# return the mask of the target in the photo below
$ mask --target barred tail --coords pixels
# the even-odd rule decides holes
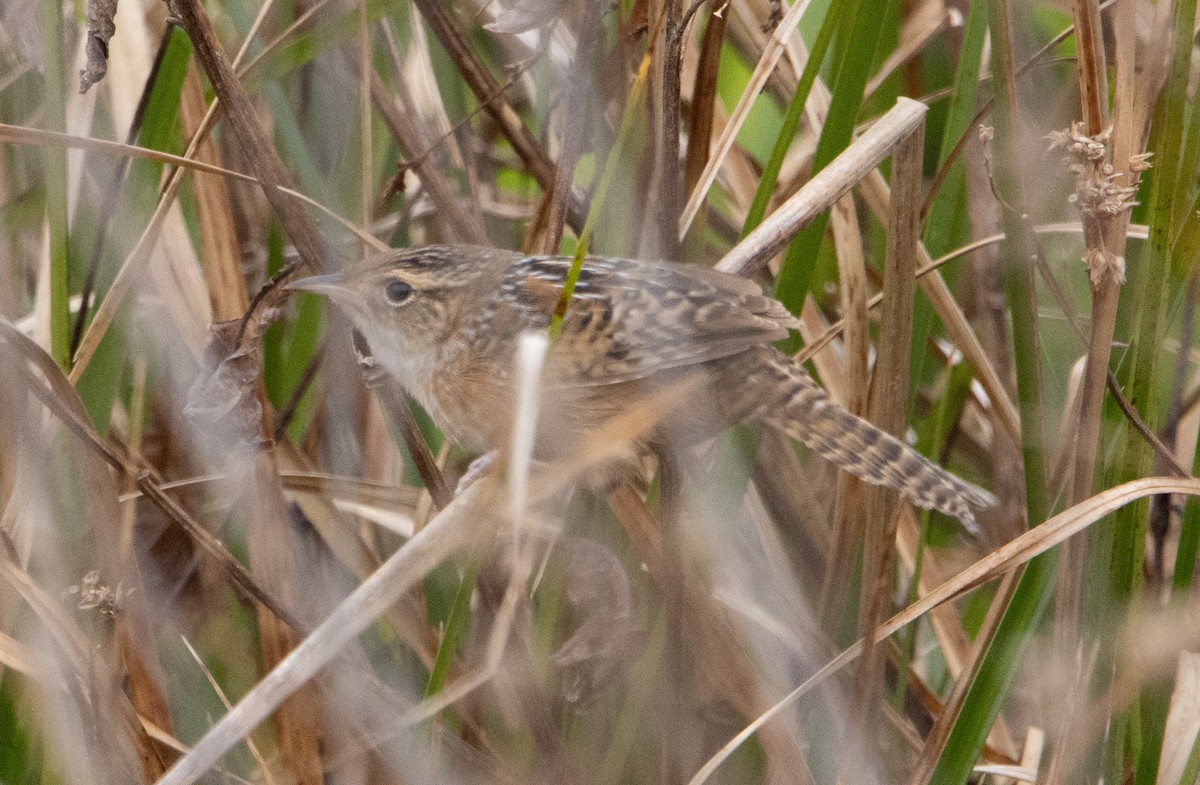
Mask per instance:
[[[956,517],[969,526],[974,526],[973,508],[991,507],[996,501],[990,493],[962,480],[933,463],[902,442],[841,407],[798,365],[782,354],[771,349],[768,362],[755,370],[770,378],[762,381],[781,393],[762,401],[752,417],[804,443],[824,458],[867,482],[895,489],[914,504]]]

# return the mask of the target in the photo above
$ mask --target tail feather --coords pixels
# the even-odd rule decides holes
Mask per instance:
[[[944,470],[899,440],[849,412],[838,404],[798,365],[782,354],[772,351],[772,357],[764,371],[773,377],[770,383],[773,388],[782,392],[761,403],[752,417],[804,443],[822,457],[867,482],[895,489],[914,504],[953,516],[970,526],[974,525],[974,508],[987,508],[996,502],[992,495]]]

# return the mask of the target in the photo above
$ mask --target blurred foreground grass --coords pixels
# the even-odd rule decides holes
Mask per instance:
[[[1200,773],[1200,608],[1193,582],[1200,532],[1194,473],[1200,417],[1194,334],[1200,244],[1200,112],[1196,112],[1196,3],[818,0],[776,19],[762,0],[469,3],[210,1],[167,4],[127,0],[117,8],[104,78],[82,94],[74,81],[105,3],[10,0],[0,7],[0,687],[0,783],[155,781],[346,596],[444,507],[426,451],[452,484],[470,459],[390,390],[363,382],[344,321],[311,298],[268,304],[239,324],[263,283],[295,260],[332,269],[374,247],[454,241],[573,254],[583,236],[594,253],[716,264],[903,95],[927,103],[919,232],[929,258],[944,262],[917,287],[906,369],[875,350],[908,330],[867,303],[882,285],[889,215],[890,160],[798,232],[759,280],[803,319],[802,344],[826,339],[809,366],[840,402],[865,415],[881,376],[908,375],[907,434],[922,452],[998,495],[973,538],[946,519],[886,505],[775,433],[729,432],[676,467],[655,464],[612,490],[583,487],[528,510],[516,549],[502,500],[463,512],[479,531],[406,580],[413,586],[208,776],[267,782],[901,782],[1194,783]],[[712,755],[854,641],[967,568],[978,571],[856,663],[818,681],[718,762]]]

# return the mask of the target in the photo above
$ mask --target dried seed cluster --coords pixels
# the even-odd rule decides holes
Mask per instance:
[[[1093,136],[1086,135],[1082,122],[1076,122],[1068,129],[1046,135],[1051,142],[1050,149],[1063,148],[1068,154],[1064,160],[1069,170],[1076,174],[1076,191],[1069,199],[1077,208],[1084,224],[1087,249],[1083,258],[1093,286],[1098,286],[1106,277],[1113,276],[1119,284],[1124,282],[1125,258],[1105,248],[1104,233],[1099,230],[1101,221],[1131,210],[1136,204],[1137,185],[1120,184],[1124,172],[1118,172],[1107,160],[1108,145],[1112,128]],[[1132,175],[1149,169],[1148,153],[1131,157],[1129,170]]]

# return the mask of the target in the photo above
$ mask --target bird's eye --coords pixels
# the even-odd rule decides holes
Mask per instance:
[[[389,282],[386,288],[386,296],[389,302],[393,304],[400,304],[406,301],[413,293],[413,287],[407,282],[400,280],[394,280]]]

